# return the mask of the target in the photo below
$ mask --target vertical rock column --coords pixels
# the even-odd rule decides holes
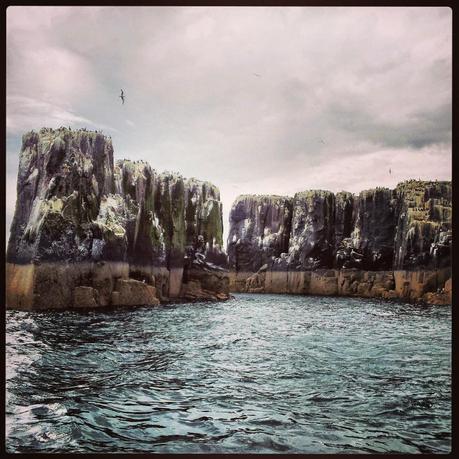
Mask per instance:
[[[351,252],[354,252],[352,260],[354,262],[348,267],[355,267],[366,270],[384,270],[391,269],[393,262],[393,252],[396,218],[396,201],[392,190],[385,188],[378,188],[367,190],[360,193],[355,201],[356,205],[356,218],[354,230],[351,235],[352,245]]]
[[[451,283],[452,208],[452,190],[450,182],[430,182],[408,181],[398,185],[395,191],[397,197],[398,211],[398,217],[394,245],[394,272],[397,295],[407,299],[414,299],[422,297],[433,303],[451,303],[451,287],[448,294],[444,292]]]
[[[155,190],[158,179],[156,172],[150,165],[143,161],[119,160],[115,167],[115,185],[120,191],[126,202],[132,209],[133,217],[125,223],[128,243],[128,256],[130,277],[139,280],[156,287],[159,298],[168,297],[168,285],[169,277],[166,267],[166,250],[163,229],[156,214],[155,199]]]
[[[227,247],[230,267],[239,272],[255,272],[265,264],[270,264],[275,257],[288,250],[292,211],[292,198],[281,196],[268,196],[242,195],[237,198],[232,207],[230,214],[230,229]]]
[[[295,194],[293,208],[293,212],[291,232],[288,251],[288,262],[290,269],[297,270],[307,270],[317,268],[324,268],[332,266],[333,262],[335,213],[335,195],[329,191],[315,190],[297,193]]]
[[[55,130],[44,128],[37,132],[31,132],[24,135],[20,155],[17,189],[17,199],[7,252],[7,301],[10,306],[44,308],[49,306],[68,307],[73,303],[73,286],[86,276],[95,253],[102,253],[106,243],[101,234],[100,244],[95,240],[100,227],[93,222],[98,218],[103,197],[114,191],[113,166],[113,148],[110,140],[101,134],[84,130],[74,131],[64,128]],[[123,262],[125,252],[117,252],[119,262]],[[74,269],[72,263],[80,263],[79,267]]]
[[[452,189],[450,183],[442,182],[423,182],[409,181],[398,185],[395,191],[397,196],[398,208],[397,230],[395,236],[394,269],[428,268],[435,269],[449,266],[451,262],[452,224]]]
[[[183,177],[177,174],[169,173],[163,173],[158,176],[158,180],[155,189],[155,208],[159,223],[162,228],[166,254],[165,265],[169,272],[169,297],[174,298],[179,297],[182,282],[186,239],[185,206],[185,186]]]

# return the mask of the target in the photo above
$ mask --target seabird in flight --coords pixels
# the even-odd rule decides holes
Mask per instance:
[[[122,102],[123,105],[124,103],[124,98],[125,100],[124,96],[124,93],[122,89],[121,88],[121,93],[119,97],[121,98]]]

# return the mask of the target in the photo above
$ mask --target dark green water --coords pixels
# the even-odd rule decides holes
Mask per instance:
[[[373,452],[449,452],[451,440],[451,307],[420,307],[361,299],[239,294],[233,301],[215,304],[202,303],[115,311],[43,313],[7,312],[7,451],[14,452],[260,452],[306,453]]]

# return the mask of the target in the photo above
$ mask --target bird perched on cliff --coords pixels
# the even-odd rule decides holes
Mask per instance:
[[[119,97],[121,98],[122,102],[123,105],[124,103],[125,98],[123,90],[121,88],[121,93]]]

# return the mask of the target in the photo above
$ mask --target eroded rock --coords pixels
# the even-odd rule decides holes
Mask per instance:
[[[70,307],[74,304],[93,303],[104,307],[113,304],[157,304],[157,297],[164,301],[180,297],[188,248],[200,243],[200,255],[208,265],[200,275],[202,284],[211,284],[215,296],[226,291],[217,290],[225,284],[227,258],[222,249],[223,221],[219,191],[214,185],[194,179],[185,179],[179,174],[166,172],[159,174],[144,161],[119,160],[114,165],[112,141],[100,133],[81,130],[43,128],[38,132],[27,133],[23,136],[18,176],[17,201],[7,253],[8,273],[7,283],[8,307],[33,309]],[[29,272],[27,288],[18,287],[18,277],[21,272]],[[96,290],[95,299],[91,300],[89,287]],[[129,285],[132,291],[131,299],[126,298]],[[121,282],[122,291],[118,291],[117,282]],[[17,266],[32,266],[25,270]],[[136,281],[148,284],[141,287]],[[215,283],[214,276],[221,280]]]
[[[156,305],[160,303],[156,296],[156,288],[143,282],[132,279],[117,279],[115,290],[112,293],[112,299],[111,304],[114,306],[121,306]]]
[[[236,199],[230,213],[230,230],[228,240],[228,250],[230,267],[237,271],[256,272],[263,264],[270,263],[273,257],[277,257],[288,250],[292,213],[293,200],[287,197],[279,196],[271,196],[243,195]]]
[[[98,291],[91,287],[83,286],[79,286],[74,289],[74,301],[73,306],[77,308],[91,308],[99,306],[98,297]]]
[[[438,293],[437,289],[447,289],[446,282],[451,272],[451,182],[427,182],[411,180],[400,184],[394,190],[379,188],[364,191],[356,195],[346,192],[334,194],[328,191],[316,190],[297,193],[291,202],[287,197],[281,197],[284,208],[293,210],[283,212],[282,225],[273,225],[265,210],[274,204],[272,196],[245,195],[236,199],[231,211],[228,244],[229,265],[233,271],[229,277],[232,291],[356,295],[367,297],[397,298],[409,301],[417,301],[426,298],[438,302],[447,297],[451,303],[451,292],[440,298],[426,293]],[[262,246],[260,235],[266,225],[275,230],[276,241],[285,241],[280,245]],[[323,276],[327,269],[339,274]],[[258,269],[263,265],[267,267],[262,272]]]

